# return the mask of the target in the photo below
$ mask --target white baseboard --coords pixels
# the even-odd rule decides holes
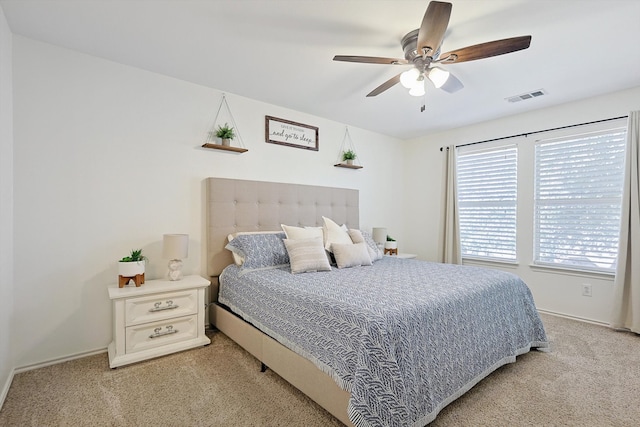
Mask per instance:
[[[107,352],[107,348],[103,348],[99,349],[83,352],[74,354],[41,362],[14,368],[16,374],[40,368],[61,363],[73,360]]]
[[[8,377],[0,393],[0,409],[2,409],[5,400],[8,393],[10,387],[12,383],[15,372],[15,369],[12,369],[10,372]]]
[[[591,319],[570,315],[553,311],[542,309],[537,309],[538,312],[541,313],[555,316],[569,319],[579,321],[596,325],[608,327],[609,325],[608,323]]]

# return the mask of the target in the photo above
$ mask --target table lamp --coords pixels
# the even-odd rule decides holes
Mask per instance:
[[[387,228],[379,227],[374,227],[372,230],[372,236],[378,247],[381,251],[384,247],[385,243],[387,240]]]
[[[188,248],[189,238],[188,234],[163,234],[163,256],[165,259],[169,259],[167,276],[169,280],[174,281],[181,280],[183,276],[182,271],[182,267],[183,265],[182,260],[188,257]]]

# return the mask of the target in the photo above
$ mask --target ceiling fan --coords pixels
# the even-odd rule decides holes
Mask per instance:
[[[396,65],[413,65],[411,69],[395,76],[383,83],[368,94],[367,98],[378,95],[399,83],[409,89],[411,95],[420,96],[425,94],[424,81],[428,80],[432,82],[436,88],[440,88],[447,92],[452,93],[463,88],[463,84],[448,71],[436,65],[466,62],[501,55],[525,49],[530,46],[531,36],[522,36],[487,42],[459,49],[441,54],[440,49],[449,21],[452,8],[452,4],[447,2],[431,1],[428,6],[419,29],[410,32],[402,38],[401,43],[404,53],[404,59],[380,57],[335,55],[333,61]],[[423,105],[420,111],[425,111]]]

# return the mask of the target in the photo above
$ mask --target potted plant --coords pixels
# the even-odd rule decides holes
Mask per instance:
[[[234,138],[235,136],[234,128],[229,126],[226,122],[223,127],[219,125],[217,129],[216,130],[216,137],[221,138],[223,147],[224,146],[229,146],[230,144],[230,140]]]
[[[343,161],[347,162],[345,163],[352,166],[353,162],[357,156],[355,152],[351,149],[347,149],[349,150],[343,151]]]
[[[135,250],[131,250],[131,253],[119,260],[118,264],[119,280],[119,287],[122,287],[129,282],[132,278],[138,287],[144,282],[145,266],[145,262],[148,259],[142,253],[142,249],[137,249]]]
[[[397,241],[393,238],[391,236],[387,235],[387,240],[385,244],[385,249],[397,249]]]

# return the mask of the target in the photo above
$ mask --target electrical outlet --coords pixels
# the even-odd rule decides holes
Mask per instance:
[[[592,285],[590,284],[583,284],[582,287],[582,294],[583,296],[592,297]]]

